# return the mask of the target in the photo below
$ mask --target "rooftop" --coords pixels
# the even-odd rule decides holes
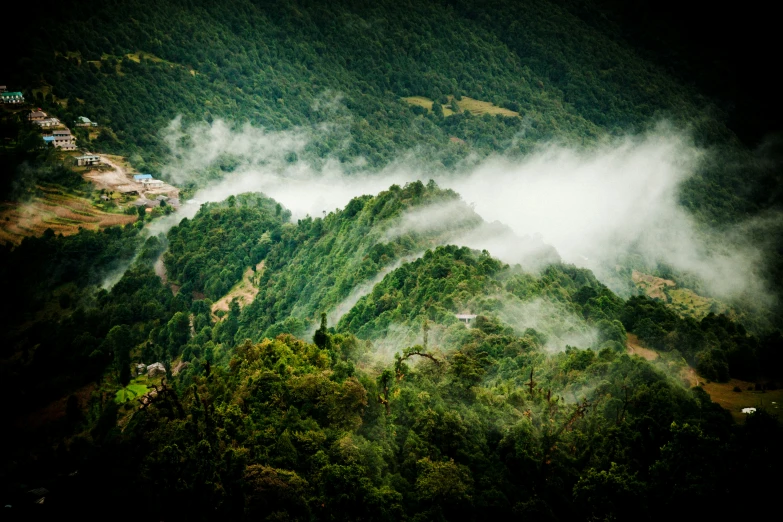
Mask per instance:
[[[91,120],[83,116],[79,116],[77,119],[83,123],[91,123]]]
[[[478,316],[474,314],[456,314],[456,317],[459,319],[474,319]]]
[[[133,176],[135,180],[150,179],[151,179],[154,177],[150,174],[139,174]]]
[[[21,92],[15,91],[17,92],[12,92],[8,91],[10,92],[4,92],[0,93],[0,95],[1,95],[5,97],[21,97],[23,96]]]

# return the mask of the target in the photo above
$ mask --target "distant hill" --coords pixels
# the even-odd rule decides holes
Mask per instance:
[[[90,146],[102,151],[127,155],[140,170],[158,172],[169,154],[161,135],[174,117],[182,114],[185,123],[222,118],[238,126],[246,122],[275,130],[333,122],[332,131],[317,133],[302,159],[316,161],[328,155],[346,161],[362,156],[372,168],[382,167],[406,150],[450,168],[469,155],[520,154],[549,139],[589,145],[605,134],[637,132],[664,118],[691,129],[697,142],[737,150],[738,139],[724,123],[736,115],[724,98],[703,97],[700,84],[677,74],[662,57],[623,33],[623,19],[609,1],[593,6],[559,0],[531,2],[457,0],[434,2],[347,2],[285,1],[261,3],[241,0],[223,2],[163,0],[150,9],[147,2],[132,1],[110,6],[90,0],[60,3],[30,14],[31,30],[13,36],[14,55],[1,69],[7,83],[23,86],[30,97],[50,95],[68,101],[63,116],[75,118],[84,104],[105,127]],[[739,169],[722,160],[708,167],[686,189],[688,206],[710,220],[732,220],[779,202],[780,194],[770,203],[768,190],[775,177],[745,157]],[[435,101],[449,114],[450,96],[470,98],[498,106],[498,115],[476,117],[470,109],[448,119],[402,99],[420,97]],[[710,195],[726,188],[720,198]]]
[[[96,1],[61,3],[31,17],[34,30],[16,36],[17,61],[8,64],[8,77],[25,85],[51,83],[58,98],[78,99],[101,109],[96,117],[111,124],[127,148],[138,147],[147,160],[162,152],[156,134],[177,113],[199,120],[221,117],[280,129],[335,116],[313,105],[339,93],[353,117],[350,131],[356,143],[342,155],[364,154],[377,163],[389,158],[388,147],[408,146],[423,141],[434,144],[446,142],[440,121],[428,121],[420,133],[407,128],[418,117],[399,102],[400,97],[417,95],[438,99],[450,94],[462,94],[519,112],[535,125],[528,142],[556,135],[586,138],[606,130],[624,131],[657,115],[689,119],[710,102],[674,81],[665,71],[609,38],[553,2],[374,2],[371,6],[349,2],[272,2],[260,4],[244,0],[221,2],[165,0],[149,10],[147,2],[133,1],[112,7]]]

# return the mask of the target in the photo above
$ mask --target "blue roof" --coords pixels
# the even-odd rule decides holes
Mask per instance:
[[[137,180],[148,179],[152,179],[153,177],[152,175],[148,174],[137,174],[139,175],[134,175],[134,179]]]
[[[54,141],[54,137],[52,136],[45,136],[47,137],[43,137],[44,142],[50,142]]]

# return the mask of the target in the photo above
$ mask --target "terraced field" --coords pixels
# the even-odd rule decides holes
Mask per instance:
[[[133,222],[138,218],[134,215],[118,214],[103,211],[95,207],[90,200],[67,193],[58,188],[49,186],[41,186],[42,196],[35,197],[31,202],[22,203],[0,202],[0,244],[19,244],[26,236],[41,236],[47,228],[63,235],[73,235],[84,229],[94,230]]]

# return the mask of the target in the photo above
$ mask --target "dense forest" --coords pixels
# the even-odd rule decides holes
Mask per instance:
[[[448,1],[432,2],[302,2],[209,2],[168,0],[148,9],[145,1],[109,5],[99,2],[60,2],[37,17],[38,30],[16,35],[7,43],[20,51],[2,67],[5,80],[25,87],[27,96],[44,104],[56,102],[68,121],[85,112],[103,127],[92,145],[106,152],[126,154],[141,171],[160,172],[168,156],[162,133],[178,114],[187,123],[224,119],[238,126],[248,122],[274,131],[329,123],[331,131],[315,133],[303,158],[315,162],[331,156],[346,162],[358,157],[379,168],[409,149],[449,169],[477,154],[524,154],[543,141],[552,139],[580,144],[597,143],[607,133],[621,134],[646,129],[663,118],[690,129],[698,143],[721,148],[723,157],[707,166],[683,187],[683,204],[709,222],[732,222],[781,202],[775,173],[738,144],[723,106],[667,73],[666,67],[627,43],[612,24],[597,25],[569,2]],[[480,115],[465,110],[448,117],[402,101],[406,96],[425,96],[446,107],[450,96],[468,96],[516,111],[519,117]],[[467,146],[454,145],[448,138],[457,138]]]
[[[715,45],[721,25],[681,34],[692,18],[671,22],[665,7],[646,3],[636,10],[614,0],[325,2],[306,0],[132,0],[114,5],[89,0],[28,6],[31,31],[0,31],[7,55],[0,64],[0,81],[28,98],[24,108],[0,106],[0,197],[4,209],[21,207],[51,189],[102,204],[100,195],[67,153],[45,147],[25,114],[39,107],[69,124],[84,115],[99,123],[96,128],[73,128],[81,151],[123,155],[132,167],[177,184],[183,208],[151,211],[123,202],[138,221],[65,235],[52,229],[0,246],[0,278],[6,291],[0,309],[0,391],[6,399],[5,443],[0,446],[0,500],[8,519],[93,518],[183,520],[653,520],[674,516],[722,519],[779,512],[783,427],[778,403],[783,388],[781,179],[772,118],[763,119],[763,99],[737,75],[761,81],[765,73],[747,71],[729,42]],[[758,248],[752,267],[769,287],[769,299],[719,303],[695,274],[645,262],[633,248],[621,253],[608,278],[568,263],[539,237],[519,237],[503,223],[485,221],[470,202],[473,195],[443,188],[429,178],[450,179],[487,160],[521,161],[549,143],[590,151],[620,137],[656,132],[663,121],[705,155],[673,197],[704,237],[729,237],[728,230]],[[259,165],[277,168],[264,151],[273,149],[287,168],[317,172],[337,168],[350,176],[383,175],[406,158],[416,157],[423,178],[355,197],[321,216],[301,215],[265,194],[243,188],[195,202],[194,194],[243,169],[247,149]],[[273,141],[284,132],[307,137],[294,153],[281,144],[247,143],[245,152],[199,152],[190,129],[224,126],[237,134],[252,128]],[[493,251],[464,247],[466,236],[498,235],[529,253],[516,265]],[[675,287],[704,306],[703,314],[685,313],[670,302]],[[726,405],[722,392],[756,405],[751,414]],[[662,287],[648,293],[631,278],[639,270]],[[188,149],[199,172],[177,156]],[[737,44],[748,53],[758,39]]]
[[[342,212],[286,224],[287,211],[270,199],[248,193],[208,206],[161,237],[150,237],[119,283],[108,291],[59,294],[60,320],[39,315],[8,341],[26,354],[6,367],[2,385],[22,396],[18,415],[69,390],[88,388],[90,394],[70,394],[68,413],[45,432],[21,429],[16,443],[4,448],[10,482],[44,480],[52,489],[47,510],[83,509],[80,492],[91,491],[111,503],[121,502],[128,488],[146,488],[148,507],[167,519],[257,518],[276,519],[479,519],[489,511],[501,519],[516,516],[590,520],[612,516],[661,516],[688,497],[688,513],[725,513],[724,494],[743,496],[766,486],[733,477],[776,477],[783,457],[777,442],[782,426],[762,410],[738,425],[698,387],[684,388],[680,374],[690,363],[707,380],[734,377],[772,384],[783,380],[780,333],[759,339],[725,316],[709,315],[700,322],[680,318],[659,301],[640,296],[623,301],[583,269],[556,263],[537,275],[460,246],[429,248],[415,261],[404,258],[422,237],[403,237],[391,244],[377,241],[405,206],[460,197],[452,192],[419,182],[353,201]],[[82,254],[93,249],[95,266],[75,266],[39,285],[59,288],[103,270],[99,246],[80,236],[33,239],[4,254],[23,288],[31,284],[20,276],[39,267],[26,261],[42,250],[58,246]],[[256,300],[242,310],[235,301],[223,318],[212,315],[208,281],[237,281],[237,269],[260,261],[266,264]],[[326,315],[340,305],[357,280],[383,276],[330,327]],[[626,332],[635,334],[662,355],[652,363],[625,353]],[[167,243],[166,264],[182,286],[175,297],[151,269]],[[131,376],[131,367],[160,360],[169,374],[164,380]],[[142,404],[113,391],[142,383],[158,393]],[[114,240],[138,245],[138,229],[130,226]],[[469,329],[454,316],[467,309],[477,315]],[[39,298],[26,309],[51,308]],[[227,263],[213,262],[224,247]],[[101,247],[118,247],[95,236]]]

